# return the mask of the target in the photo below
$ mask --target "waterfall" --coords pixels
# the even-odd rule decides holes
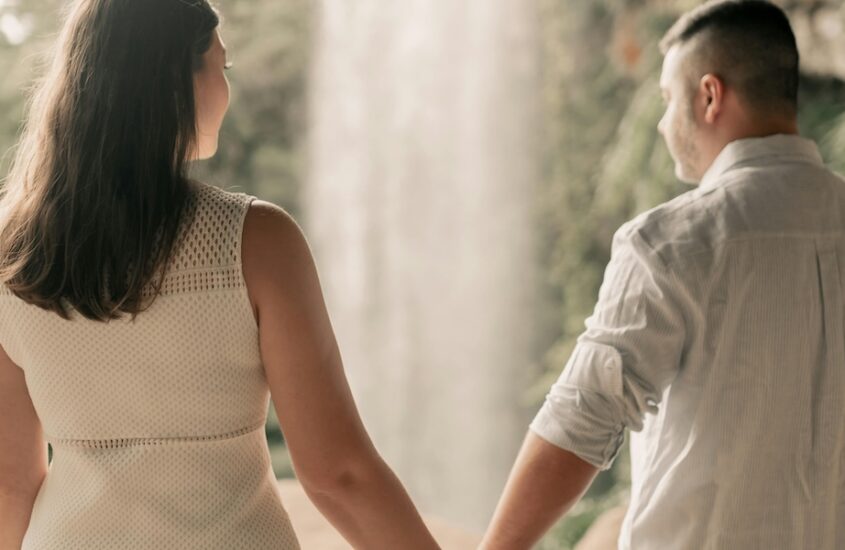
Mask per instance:
[[[377,447],[405,484],[422,511],[480,530],[489,520],[535,408],[526,403],[525,390],[537,375],[535,345],[536,250],[533,212],[537,174],[537,31],[533,3],[522,0],[357,0],[320,2],[311,79],[308,178],[305,188],[305,224],[317,261],[330,313],[337,334],[351,386],[366,425]]]

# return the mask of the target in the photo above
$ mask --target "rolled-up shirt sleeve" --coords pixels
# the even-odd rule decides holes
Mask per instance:
[[[614,236],[610,261],[606,269],[594,313],[585,321],[586,331],[579,336],[575,348],[557,381],[551,388],[542,407],[530,425],[532,431],[552,444],[571,452],[600,469],[609,469],[623,444],[625,427],[635,431],[642,430],[645,413],[656,413],[663,392],[678,371],[686,335],[684,308],[689,305],[689,296],[678,279],[634,228],[626,223]]]

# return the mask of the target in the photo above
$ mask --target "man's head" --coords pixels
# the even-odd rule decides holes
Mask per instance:
[[[666,111],[658,127],[676,163],[676,176],[689,183],[698,182],[726,144],[738,139],[784,133],[797,133],[798,51],[788,19],[781,9],[768,2],[760,0],[718,0],[709,2],[682,16],[661,40],[661,51],[665,55],[660,85],[666,104]]]

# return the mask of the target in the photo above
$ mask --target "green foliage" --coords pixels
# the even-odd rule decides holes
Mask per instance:
[[[22,37],[22,41],[12,43],[4,33],[0,33],[0,71],[5,76],[0,81],[0,156],[0,170],[5,178],[12,156],[12,151],[21,129],[27,100],[27,91],[32,87],[34,78],[41,73],[37,70],[48,60],[44,54],[52,40],[61,3],[59,0],[27,0],[26,2],[10,3],[0,3],[0,18],[13,17],[20,22],[28,32]]]
[[[223,187],[245,191],[281,205],[296,215],[299,211],[299,193],[304,173],[304,134],[306,126],[306,81],[312,35],[313,3],[306,0],[288,0],[281,2],[266,0],[230,0],[220,4],[224,20],[220,31],[234,66],[229,74],[232,90],[231,108],[221,131],[220,148],[216,156],[199,169],[196,175]]]
[[[802,81],[800,100],[800,125],[802,133],[806,136],[816,140],[819,144],[822,155],[830,167],[839,173],[845,173],[845,114],[845,83],[837,80],[805,77]]]

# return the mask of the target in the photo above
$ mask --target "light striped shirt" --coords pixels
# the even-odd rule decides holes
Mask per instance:
[[[814,142],[791,134],[733,141],[719,155],[696,189],[639,216],[618,229],[596,307],[564,370],[530,427],[537,435],[605,470],[617,456],[626,428],[631,430],[632,485],[630,506],[619,540],[619,549],[654,550],[691,549],[714,550],[845,550],[845,341],[843,293],[845,270],[845,180],[825,168]]]

